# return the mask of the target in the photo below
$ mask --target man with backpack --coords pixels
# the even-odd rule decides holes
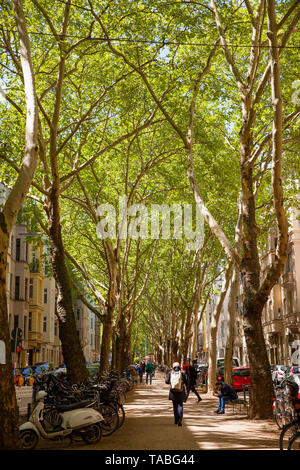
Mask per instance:
[[[148,384],[148,379],[150,379],[150,386],[152,383],[152,378],[154,370],[154,364],[149,360],[146,365],[145,371],[146,373],[146,384]]]
[[[175,362],[172,369],[168,373],[165,380],[166,384],[170,385],[169,398],[173,402],[174,420],[175,424],[182,427],[183,411],[183,403],[185,400],[186,396],[187,378],[184,372],[181,371],[180,364],[177,362]]]

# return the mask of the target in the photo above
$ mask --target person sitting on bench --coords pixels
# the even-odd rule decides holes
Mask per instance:
[[[225,405],[226,401],[232,401],[238,398],[237,392],[231,387],[227,384],[222,381],[218,381],[220,382],[216,382],[216,392],[214,392],[214,396],[218,397],[219,398],[218,409],[214,412],[217,414],[224,414],[225,412]]]

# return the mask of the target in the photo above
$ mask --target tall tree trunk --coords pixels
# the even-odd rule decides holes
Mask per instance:
[[[109,368],[109,359],[110,345],[112,340],[113,328],[113,317],[115,309],[117,297],[119,264],[119,256],[116,249],[113,249],[112,243],[108,240],[102,240],[109,274],[109,285],[106,303],[106,310],[104,316],[103,329],[100,359],[100,372],[107,371]],[[114,367],[116,358],[114,356]]]
[[[235,335],[236,313],[236,299],[238,292],[239,272],[235,269],[231,283],[230,290],[228,306],[229,316],[229,321],[228,334],[226,342],[225,356],[224,367],[224,381],[232,386],[233,380],[232,371],[232,367],[234,344]]]
[[[113,328],[113,321],[114,305],[107,305],[106,310],[104,317],[103,324],[102,339],[101,343],[100,360],[100,372],[107,371],[109,367],[109,355],[111,347]],[[113,366],[116,366],[115,350],[114,349],[113,358]]]
[[[86,368],[86,364],[79,336],[77,332],[76,322],[73,307],[73,303],[71,287],[69,275],[65,261],[65,257],[61,231],[59,203],[58,191],[53,187],[50,195],[48,207],[49,213],[49,232],[53,273],[58,293],[57,302],[57,315],[59,322],[59,335],[62,346],[62,352],[67,369],[68,380],[72,383],[83,382],[88,376],[88,372]]]
[[[221,312],[226,294],[229,286],[231,275],[233,262],[229,262],[229,263],[226,269],[225,276],[221,290],[215,309],[213,313],[212,319],[210,327],[210,335],[208,357],[208,391],[211,392],[214,390],[216,381],[216,358],[217,336],[218,324]]]
[[[7,300],[6,275],[7,257],[9,242],[9,235],[3,214],[0,214],[0,301],[0,341],[4,343],[5,347],[5,363],[0,363],[0,402],[1,406],[0,421],[0,449],[17,449],[19,445],[18,438],[18,409],[14,383],[13,380],[13,374],[10,333],[8,321]]]
[[[126,324],[123,312],[119,319],[119,321],[116,330],[116,368],[120,371],[124,370],[123,369],[123,364],[125,359],[124,356],[126,353],[125,349],[126,337]]]
[[[25,93],[26,113],[25,152],[22,164],[16,181],[0,213],[0,339],[5,349],[5,362],[0,364],[0,401],[1,405],[0,422],[0,449],[16,449],[19,445],[18,420],[18,410],[13,377],[13,371],[7,305],[6,271],[10,232],[15,222],[20,209],[29,189],[37,163],[38,155],[37,137],[38,133],[38,115],[35,86],[29,39],[21,0],[13,0],[13,5],[17,29],[20,40],[20,55]]]

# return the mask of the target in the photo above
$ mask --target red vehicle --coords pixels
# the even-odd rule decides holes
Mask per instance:
[[[250,367],[235,367],[237,368],[233,368],[233,386],[235,390],[239,391],[243,390],[243,385],[247,390],[250,385]]]

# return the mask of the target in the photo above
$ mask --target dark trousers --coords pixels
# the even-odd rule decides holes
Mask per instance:
[[[152,383],[152,375],[154,375],[150,372],[146,372],[146,384],[148,384],[148,379],[150,379],[150,386]]]
[[[182,421],[183,415],[183,404],[182,400],[181,402],[173,400],[173,407],[175,423],[177,424],[180,421]]]
[[[142,383],[143,379],[143,373],[145,372],[139,372],[140,383]]]
[[[191,390],[197,397],[199,401],[200,397],[201,398],[195,387],[195,385],[191,385],[193,386],[189,386],[187,390],[187,394],[186,399],[187,400]]]

